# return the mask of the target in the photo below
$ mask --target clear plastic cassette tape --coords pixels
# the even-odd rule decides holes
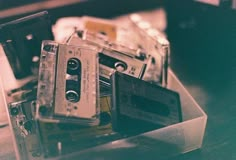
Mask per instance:
[[[99,79],[98,75],[99,71],[98,62],[98,51],[97,47],[93,46],[84,46],[79,44],[76,46],[64,44],[59,44],[53,41],[43,41],[42,43],[40,65],[38,88],[37,99],[37,112],[36,116],[40,119],[50,119],[59,120],[65,122],[74,122],[83,125],[97,125],[99,122],[99,114],[100,110],[99,101]]]
[[[49,40],[53,39],[51,28],[51,22],[50,17],[47,11],[37,13],[9,22],[0,25],[0,42],[3,47],[5,53],[13,72],[16,79],[21,79],[31,75],[38,76],[38,71],[40,52],[41,42],[45,39]]]
[[[144,60],[151,57],[152,61],[145,71],[145,75],[141,78],[146,81],[152,82],[166,87],[167,83],[167,75],[169,62],[170,46],[169,42],[164,34],[164,33],[153,27],[151,23],[145,20],[138,14],[131,14],[126,18],[122,18],[114,20],[109,20],[101,19],[90,17],[83,17],[84,29],[97,34],[104,35],[105,39],[106,39],[105,44],[109,46],[111,49],[115,49],[123,53],[128,53],[128,56],[135,56],[136,58],[140,58],[140,55]],[[88,33],[84,39],[89,39],[101,45],[105,43],[98,39],[102,36],[97,36],[99,38],[91,37]],[[90,22],[94,26],[89,27]]]
[[[113,20],[101,19],[102,18],[89,17],[85,16],[80,18],[80,25],[74,25],[74,31],[77,31],[80,33],[79,37],[90,42],[95,43],[98,45],[107,47],[112,50],[115,50],[123,54],[127,54],[128,56],[135,57],[139,59],[141,54],[141,58],[146,59],[152,59],[152,61],[147,68],[144,73],[146,74],[141,79],[166,87],[167,85],[168,74],[167,76],[169,62],[170,46],[169,42],[163,32],[159,30],[152,26],[149,22],[144,20],[139,14],[132,14],[127,16],[117,18]],[[61,27],[61,32],[58,31],[58,34],[61,34],[63,29]],[[79,32],[79,29],[84,31],[86,33]],[[56,27],[60,29],[60,25]],[[68,34],[66,37],[70,37],[71,38]],[[108,72],[108,70],[105,71]]]
[[[27,159],[41,160],[42,158],[42,154],[41,149],[40,142],[37,135],[37,125],[34,118],[33,108],[32,108],[34,101],[29,99],[30,100],[23,100],[15,102],[10,103],[8,107],[9,115],[14,136],[18,153],[20,159],[29,160]]]
[[[132,32],[137,33],[139,33],[136,35],[140,37],[138,39],[142,40],[143,43],[142,43],[141,47],[145,49],[148,54],[154,58],[155,62],[154,68],[155,66],[155,71],[160,73],[155,74],[159,74],[161,83],[164,88],[167,84],[167,79],[168,73],[167,75],[168,70],[170,51],[170,46],[169,42],[164,34],[164,33],[153,27],[152,26],[148,21],[143,20],[141,16],[137,14],[131,14],[129,17],[132,23],[131,27],[132,27],[134,31]],[[153,77],[151,73],[148,77]]]
[[[100,82],[105,85],[110,86],[110,75],[116,71],[122,72],[123,73],[140,79],[147,80],[153,82],[159,83],[159,73],[155,72],[155,68],[153,62],[153,57],[149,56],[145,56],[148,55],[140,49],[129,48],[125,46],[118,44],[114,42],[110,42],[106,39],[107,37],[101,34],[87,31],[78,31],[72,35],[69,39],[67,43],[70,44],[76,45],[81,43],[85,43],[89,45],[94,45],[100,47],[99,58],[100,78]],[[153,78],[149,78],[149,75],[152,75]]]
[[[57,158],[60,156],[65,155],[82,150],[87,149],[91,147],[119,139],[123,137],[123,136],[117,133],[113,132],[112,128],[111,119],[111,110],[110,97],[104,97],[100,98],[100,104],[101,108],[100,121],[99,125],[95,126],[85,126],[73,123],[68,123],[51,121],[37,120],[35,118],[36,102],[35,97],[33,98],[27,99],[9,103],[8,110],[12,129],[18,153],[18,158],[24,160],[41,160],[46,159]]]

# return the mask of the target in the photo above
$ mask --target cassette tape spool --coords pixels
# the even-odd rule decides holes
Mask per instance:
[[[89,47],[79,46],[80,45],[75,46],[63,44],[59,44],[53,41],[43,41],[42,46],[41,53],[39,77],[37,99],[37,118],[46,119],[54,119],[60,120],[66,122],[73,122],[82,124],[87,125],[97,125],[99,122],[99,114],[100,110],[99,103],[99,98],[98,57],[98,52],[97,48],[92,46],[88,48]]]
[[[68,39],[68,44],[70,44],[74,45],[79,44],[83,42],[87,44],[96,46],[100,47],[99,58],[100,79],[100,83],[104,86],[110,87],[110,78],[111,74],[117,71],[124,73],[137,78],[142,79],[145,74],[145,72],[149,67],[151,64],[151,60],[150,58],[146,58],[146,59],[143,57],[144,53],[140,52],[142,51],[137,49],[137,50],[129,48],[126,47],[115,43],[106,41],[102,35],[98,34],[94,34],[90,32],[86,31],[79,31],[71,36],[69,40]]]
[[[20,159],[29,160],[33,159],[37,160],[41,160],[42,156],[41,148],[37,133],[37,125],[34,118],[34,114],[32,111],[32,104],[35,101],[31,100],[21,100],[23,101],[19,101],[10,103],[8,109],[10,117],[12,130],[15,137],[14,140],[15,138],[16,147],[17,147],[20,158]]]
[[[182,121],[182,118],[180,102],[180,98],[178,93],[167,89],[157,85],[152,84],[130,76],[117,72],[111,76],[112,92],[112,124],[114,131],[125,131],[128,123],[132,126],[138,126],[134,124],[140,121],[148,122],[152,124],[156,124],[160,126],[165,126],[174,124]]]
[[[40,49],[42,40],[46,39],[50,40],[54,38],[51,29],[51,21],[47,11],[45,11],[25,17],[0,25],[0,42],[3,47],[5,53],[7,57],[14,74],[17,79],[25,78],[26,76],[33,75],[38,75],[38,70],[40,55]]]

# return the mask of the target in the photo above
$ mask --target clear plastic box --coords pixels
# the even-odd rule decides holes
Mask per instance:
[[[171,70],[169,70],[168,88],[179,92],[181,99],[183,122],[173,125],[141,134],[139,135],[115,141],[110,142],[106,144],[97,146],[71,154],[65,155],[57,158],[62,159],[77,159],[90,160],[94,159],[98,160],[109,159],[115,160],[116,159],[165,159],[183,153],[189,152],[196,149],[201,148],[205,131],[206,124],[207,120],[207,116],[201,108],[192,97]],[[16,87],[22,83],[22,81],[18,81],[13,78],[14,77],[10,69],[10,67],[5,57],[0,54],[0,73],[2,80],[2,84],[5,90],[10,89]],[[16,150],[16,158],[18,156]],[[12,142],[15,142],[14,137]]]
[[[77,156],[84,160],[99,159],[130,159],[166,159],[179,154],[189,152],[196,149],[201,148],[205,131],[206,124],[207,120],[207,116],[201,108],[196,102],[174,74],[170,69],[169,72],[168,88],[172,89],[180,93],[181,99],[182,110],[183,122],[173,125],[141,134],[136,136],[124,139],[111,142],[104,145],[97,146],[92,148],[65,156],[60,159],[75,159]]]

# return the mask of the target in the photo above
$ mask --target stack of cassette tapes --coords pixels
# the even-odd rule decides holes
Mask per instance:
[[[9,91],[8,95],[12,100],[8,107],[11,123],[20,155],[20,159],[43,159],[55,157],[78,151],[98,145],[177,123],[182,121],[180,98],[178,93],[168,89],[167,83],[170,46],[168,41],[163,33],[154,28],[137,14],[128,15],[126,30],[133,30],[128,32],[124,31],[117,21],[88,17],[78,18],[79,24],[72,24],[69,34],[62,36],[63,29],[54,26],[54,37],[61,37],[62,41],[54,40],[52,35],[50,17],[47,12],[42,12],[1,25],[0,26],[0,40],[14,74],[16,78],[23,78],[31,74],[33,80],[16,89]],[[31,72],[33,67],[36,72]],[[34,66],[34,62],[39,63]]]

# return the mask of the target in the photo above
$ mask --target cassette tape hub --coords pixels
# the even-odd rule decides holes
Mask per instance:
[[[79,102],[80,98],[81,82],[81,61],[79,59],[75,58],[69,58],[67,62],[67,73],[68,75],[66,77],[66,99],[71,102],[75,102],[73,103]]]
[[[51,41],[43,41],[42,46],[41,60],[40,65],[39,78],[37,100],[37,117],[44,119],[56,119],[62,121],[69,122],[73,122],[86,125],[97,125],[99,122],[99,92],[98,64],[98,51],[97,47],[93,46],[89,48],[82,45],[72,46],[74,45],[59,44],[55,42]]]
[[[49,40],[53,39],[53,35],[51,29],[51,22],[49,17],[48,12],[45,11],[25,17],[0,25],[0,42],[3,47],[5,53],[7,57],[14,74],[17,79],[25,78],[26,76],[33,75],[38,75],[38,70],[40,54],[40,48],[42,40]]]

